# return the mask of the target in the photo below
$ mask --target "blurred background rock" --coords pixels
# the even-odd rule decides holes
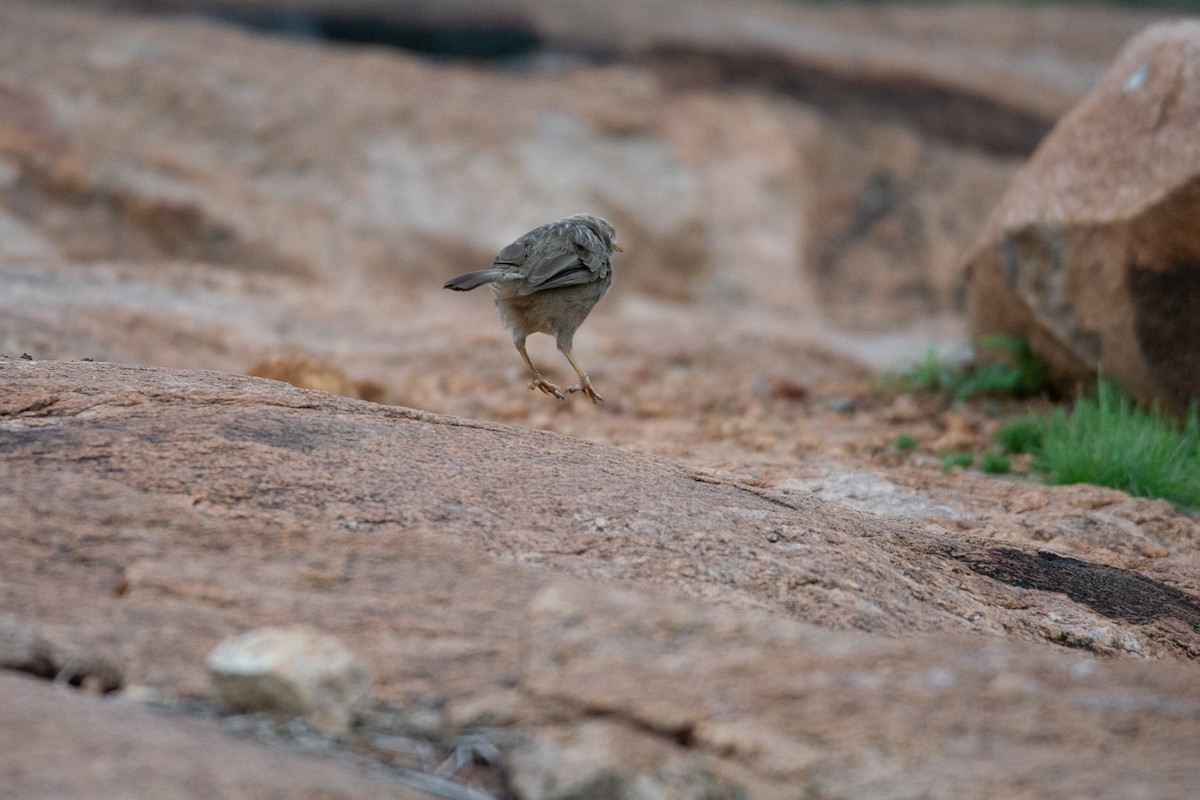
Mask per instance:
[[[627,246],[613,294],[597,315],[665,319],[684,306],[699,336],[712,337],[743,317],[749,329],[813,341],[879,366],[921,351],[930,338],[962,335],[964,254],[1016,169],[1056,120],[1087,91],[1127,38],[1160,14],[1111,8],[845,5],[723,2],[387,2],[150,0],[16,3],[0,9],[0,263],[5,264],[0,350],[239,370],[285,351],[336,361],[359,379],[411,384],[396,362],[416,359],[414,337],[446,354],[479,336],[499,342],[480,308],[445,305],[432,291],[446,275],[488,261],[498,245],[542,222],[585,207],[611,218]],[[436,405],[435,395],[408,393],[409,402]]]

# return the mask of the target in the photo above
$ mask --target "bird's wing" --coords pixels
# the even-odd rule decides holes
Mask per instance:
[[[605,278],[609,274],[611,254],[599,237],[585,225],[572,223],[552,223],[547,229],[535,231],[517,242],[528,241],[529,249],[525,262],[528,271],[518,291],[518,295],[527,295],[543,290],[587,283]]]
[[[520,266],[525,263],[530,251],[530,234],[526,235],[504,247],[496,256],[493,263],[493,268],[503,269]]]

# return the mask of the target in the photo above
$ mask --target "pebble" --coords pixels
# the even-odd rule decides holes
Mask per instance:
[[[346,731],[353,717],[353,709],[369,696],[371,684],[370,672],[357,657],[336,638],[308,626],[261,628],[223,640],[207,656],[206,665],[218,694],[231,707],[244,711],[268,711],[297,716],[305,716],[314,727],[331,734]]]

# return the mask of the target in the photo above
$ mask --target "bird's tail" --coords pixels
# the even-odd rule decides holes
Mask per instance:
[[[487,269],[458,276],[446,282],[443,288],[459,291],[468,291],[484,284],[493,282],[506,275],[502,270],[492,269]]]

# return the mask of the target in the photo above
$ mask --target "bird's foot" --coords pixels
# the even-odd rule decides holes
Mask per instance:
[[[581,384],[568,387],[568,393],[582,392],[592,400],[595,405],[603,401],[603,398],[594,390],[588,377],[584,376],[581,379]]]
[[[529,386],[530,390],[539,389],[543,392],[554,396],[561,400],[565,400],[565,397],[558,386],[545,380],[539,373],[535,375]]]

